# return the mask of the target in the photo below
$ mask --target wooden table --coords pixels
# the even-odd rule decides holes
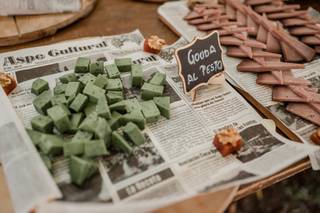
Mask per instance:
[[[56,35],[32,42],[10,47],[4,47],[0,48],[0,53],[3,52],[44,45],[50,44],[71,39],[77,39],[81,37],[113,35],[130,32],[136,29],[140,29],[144,36],[147,36],[155,34],[165,39],[169,43],[173,43],[179,38],[172,32],[158,19],[157,10],[159,4],[153,3],[147,3],[130,0],[99,0],[97,5],[92,14],[85,18],[66,28],[59,31]],[[306,159],[293,165],[287,169],[261,181],[241,187],[234,200],[240,199],[256,191],[264,188],[298,173],[306,169],[310,168],[310,161]],[[2,169],[0,169],[0,204],[1,212],[12,212],[12,209],[9,197],[3,176]],[[196,202],[195,207],[206,209],[208,213],[212,204],[210,199],[205,199],[200,202],[194,198]],[[316,1],[306,1],[310,4],[313,4],[318,7],[320,6]],[[185,209],[180,206],[180,210]],[[305,2],[303,7],[306,7]]]

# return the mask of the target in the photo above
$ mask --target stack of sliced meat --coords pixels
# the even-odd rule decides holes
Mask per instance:
[[[221,45],[227,46],[227,55],[232,57],[243,58],[242,62],[237,67],[238,71],[243,72],[250,72],[258,74],[257,83],[265,85],[273,86],[273,98],[275,101],[288,102],[287,110],[320,126],[320,96],[315,89],[311,88],[311,83],[301,78],[297,78],[293,76],[291,69],[300,69],[305,68],[303,64],[291,62],[310,61],[315,57],[315,50],[293,37],[280,26],[269,20],[266,15],[260,15],[249,6],[244,5],[238,0],[223,0],[218,4],[214,3],[196,4],[185,18],[188,23],[197,27],[198,30],[210,32],[215,30],[219,32]]]
[[[244,4],[251,6],[257,13],[262,14],[266,14],[267,18],[271,20],[281,22],[283,26],[287,28],[291,35],[298,37],[302,42],[314,48],[317,53],[320,53],[320,22],[316,19],[309,15],[307,10],[299,10],[301,5],[295,4],[285,4],[283,0],[246,0]]]

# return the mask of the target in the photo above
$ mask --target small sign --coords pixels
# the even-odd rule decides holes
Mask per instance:
[[[222,49],[220,45],[219,36],[218,32],[211,32],[208,36],[201,38],[195,38],[193,42],[184,47],[177,49],[175,53],[179,68],[179,74],[183,82],[184,92],[187,93],[194,91],[198,87],[203,85],[207,85],[210,79],[217,74],[224,71],[224,66],[222,58]]]

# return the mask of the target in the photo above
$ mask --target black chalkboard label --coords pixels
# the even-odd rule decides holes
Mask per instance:
[[[219,36],[218,32],[213,32],[206,37],[200,38],[195,38],[195,40],[186,46],[176,50],[175,55],[178,63],[179,69],[179,74],[183,82],[185,94],[193,90],[202,85],[206,85],[211,77],[225,70],[222,58],[222,49],[220,45]]]

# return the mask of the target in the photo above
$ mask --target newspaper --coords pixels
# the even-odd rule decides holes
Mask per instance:
[[[73,12],[77,11],[81,9],[81,0],[9,0],[11,1],[5,0],[0,0],[0,15],[2,16],[15,15],[22,15],[45,14],[54,13],[69,12]]]
[[[7,98],[1,89],[0,100],[5,117],[0,122],[0,159],[4,168],[15,211],[24,213],[34,207],[41,212],[100,212],[109,210],[115,212],[131,211],[136,212],[148,211],[197,194],[255,181],[273,174],[306,157],[308,152],[303,144],[293,143],[276,133],[274,129],[268,127],[260,115],[228,84],[204,87],[199,90],[196,102],[192,102],[190,97],[183,93],[182,85],[174,56],[175,49],[188,43],[182,38],[172,45],[167,47],[157,56],[142,51],[144,38],[138,30],[130,33],[114,36],[89,38],[0,54],[1,69],[10,74],[19,82],[18,88]],[[99,172],[82,187],[77,187],[70,183],[70,177],[68,171],[68,159],[54,158],[52,175],[47,170],[23,127],[30,127],[30,120],[36,113],[32,105],[33,95],[29,90],[34,79],[40,77],[48,81],[52,89],[59,76],[72,71],[78,56],[89,57],[93,61],[104,61],[111,64],[116,57],[132,57],[134,63],[142,64],[144,72],[144,79],[148,80],[154,72],[159,71],[168,74],[164,93],[171,98],[171,116],[169,120],[162,118],[156,123],[148,125],[144,131],[147,143],[135,148],[133,154],[129,156],[122,153],[113,154],[99,159]],[[212,144],[213,135],[225,127],[233,127],[238,129],[245,142],[238,154],[222,157]],[[137,93],[130,83],[130,74],[121,74],[126,98],[135,97]]]
[[[270,111],[276,117],[305,143],[311,146],[310,136],[316,129],[317,127],[309,122],[302,119],[285,110],[285,106],[281,103],[272,101],[272,88],[267,86],[256,84],[256,74],[252,73],[238,72],[236,66],[240,63],[241,59],[229,57],[224,54],[224,58],[227,76],[226,77],[230,83],[239,88],[244,90],[255,99],[264,107]],[[189,25],[182,18],[190,11],[183,0],[177,2],[172,2],[166,3],[158,8],[158,12],[162,18],[182,36],[187,40],[190,41],[196,36],[203,36],[203,32],[198,31],[194,26]],[[311,80],[313,87],[318,88],[320,94],[320,73],[318,69],[320,63],[320,59],[315,60],[305,64],[305,69],[301,70],[294,70],[293,72],[295,76],[302,77],[306,79]],[[320,149],[312,147],[309,155],[310,157],[313,169],[318,170],[320,169]],[[317,17],[320,17],[320,13],[310,8],[309,9],[310,13]]]

